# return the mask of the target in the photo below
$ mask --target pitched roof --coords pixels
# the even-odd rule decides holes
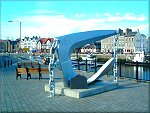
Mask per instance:
[[[11,42],[11,40],[9,39],[5,39],[7,40],[0,40],[0,42]]]
[[[141,34],[141,36],[146,37],[144,34]]]
[[[5,42],[5,40],[0,40],[0,42]]]
[[[136,32],[129,32],[129,34],[127,35],[124,36],[126,37],[134,36],[138,33]]]
[[[31,40],[35,39],[36,40],[40,39],[36,36],[34,36],[30,38],[31,37],[27,37],[25,36],[23,40],[22,38],[23,42],[26,38],[27,42],[29,39]]]
[[[40,44],[44,44],[49,40],[51,43],[53,40],[53,38],[41,38],[39,41],[42,43]]]

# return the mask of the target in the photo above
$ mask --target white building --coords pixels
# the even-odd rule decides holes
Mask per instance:
[[[36,46],[37,42],[39,39],[39,37],[35,36],[37,37],[33,36],[32,38],[28,37],[25,37],[25,38],[21,40],[21,48],[23,49],[27,49],[31,51],[36,50]]]
[[[114,44],[113,46],[114,42],[113,44],[114,40],[113,36],[112,36],[110,37],[109,37],[105,39],[101,40],[101,52],[104,53],[113,52],[113,50]]]
[[[125,35],[124,36],[124,46],[123,53],[128,54],[136,52],[135,51],[135,45],[136,41],[135,43],[136,40],[134,39],[138,38],[138,36],[139,32],[131,32]]]
[[[48,53],[52,44],[53,40],[53,38],[41,38],[41,39],[37,41],[37,46],[36,47],[39,52],[44,52]]]
[[[134,48],[136,54],[136,52],[140,52],[145,51],[143,52],[148,53],[149,49],[148,45],[149,47],[149,44],[148,39],[145,35],[141,34],[138,32],[136,35],[134,41],[135,39]]]
[[[141,35],[139,31],[133,32],[132,31],[132,30],[127,28],[126,31],[126,33],[123,33],[119,34],[118,39],[118,53],[121,53],[130,54],[138,52],[143,51],[146,53],[149,51],[148,44],[148,40],[146,36],[142,34]],[[113,46],[114,48],[113,42],[114,44],[114,38],[112,37],[108,37],[108,38],[101,40],[101,52],[107,53],[112,52],[113,52]]]
[[[93,44],[89,44],[85,45],[84,47],[82,47],[80,51],[82,52],[80,53],[96,53],[96,46]]]

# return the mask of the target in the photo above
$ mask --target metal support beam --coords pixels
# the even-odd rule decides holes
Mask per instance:
[[[55,95],[55,87],[54,74],[54,70],[57,64],[57,59],[58,61],[57,54],[57,50],[59,46],[58,44],[58,40],[56,39],[54,39],[53,43],[50,49],[50,56],[49,71],[49,83],[50,93],[49,97],[54,97]]]
[[[114,67],[114,74],[113,72],[114,76],[114,82],[118,82],[118,79],[117,70],[118,72],[117,67],[117,55],[118,41],[118,34],[116,35],[114,35],[114,60],[115,58]]]

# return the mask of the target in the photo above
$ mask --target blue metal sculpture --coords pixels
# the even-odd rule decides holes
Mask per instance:
[[[117,34],[117,31],[115,30],[93,30],[95,31],[90,31],[75,33],[71,34],[58,37],[56,37],[59,41],[58,53],[59,59],[60,64],[62,72],[64,77],[63,80],[64,86],[68,86],[69,88],[70,84],[70,80],[76,76],[78,75],[74,72],[74,71],[72,67],[71,57],[71,53],[77,48],[81,47],[87,44],[96,42],[97,41],[104,39]]]

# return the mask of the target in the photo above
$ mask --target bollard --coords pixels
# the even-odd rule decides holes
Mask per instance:
[[[119,76],[121,79],[121,61],[119,61]]]
[[[87,66],[87,58],[86,61],[86,71],[88,71]]]
[[[96,61],[96,57],[95,60],[95,74],[97,71]]]
[[[12,65],[12,58],[10,64]]]
[[[136,61],[136,79],[138,83],[138,61]]]
[[[8,67],[9,65],[9,59],[8,61]]]
[[[6,67],[6,59],[4,62],[4,67]]]

